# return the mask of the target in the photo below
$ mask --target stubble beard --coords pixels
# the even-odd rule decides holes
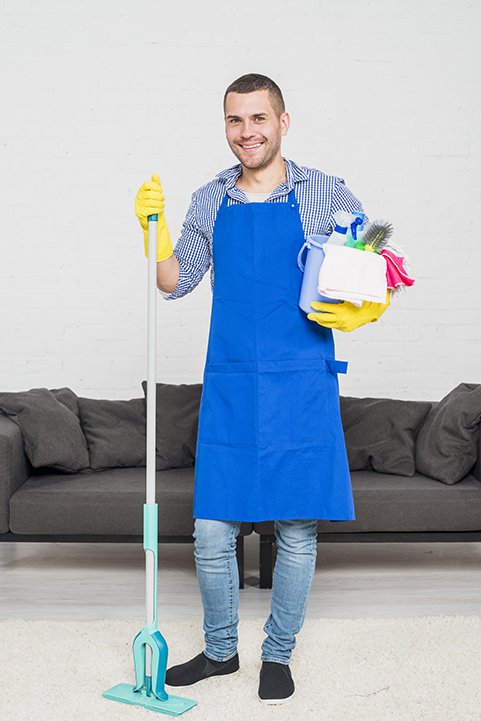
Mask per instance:
[[[269,141],[266,140],[267,148],[266,153],[255,165],[246,163],[241,151],[238,150],[237,145],[233,143],[229,143],[231,149],[236,158],[239,160],[242,166],[249,170],[261,170],[267,168],[273,161],[279,152],[281,145],[281,135],[280,132],[274,143],[269,148]]]

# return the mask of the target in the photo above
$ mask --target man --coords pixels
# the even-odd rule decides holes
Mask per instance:
[[[258,697],[268,703],[281,703],[295,693],[289,663],[296,636],[302,625],[315,568],[317,519],[354,520],[353,500],[339,409],[338,372],[345,372],[345,365],[335,360],[331,327],[348,331],[378,318],[389,304],[337,305],[315,304],[315,311],[307,316],[297,307],[302,276],[295,261],[307,235],[331,233],[335,211],[362,212],[362,206],[340,179],[297,165],[281,156],[281,141],[288,131],[290,122],[279,87],[267,77],[249,73],[228,86],[224,99],[226,138],[239,164],[225,171],[195,192],[174,253],[163,214],[164,200],[158,176],[143,185],[136,198],[136,211],[147,239],[147,215],[159,213],[157,287],[172,300],[193,290],[210,267],[213,292],[212,316],[199,423],[194,501],[196,566],[204,610],[205,651],[189,661],[167,670],[166,683],[173,686],[190,685],[210,676],[237,672],[238,579],[234,545],[242,521],[275,520],[278,553],[273,582],[271,612],[265,627]]]

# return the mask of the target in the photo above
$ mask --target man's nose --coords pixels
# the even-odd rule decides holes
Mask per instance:
[[[254,136],[255,134],[255,130],[253,126],[250,121],[246,121],[242,129],[242,138],[244,139],[248,139]]]

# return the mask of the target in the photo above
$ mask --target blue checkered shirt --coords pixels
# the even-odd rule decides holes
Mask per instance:
[[[227,205],[249,202],[246,195],[236,184],[242,170],[240,163],[221,172],[211,181],[194,192],[183,226],[181,236],[176,245],[174,253],[179,262],[180,274],[177,286],[167,299],[175,299],[183,296],[192,291],[200,282],[204,275],[210,268],[212,289],[214,284],[214,272],[212,246],[213,231],[217,213],[227,192],[228,198]],[[285,158],[286,181],[277,187],[265,202],[287,202],[289,192],[294,189],[305,237],[314,234],[331,234],[335,224],[333,216],[337,211],[342,210],[358,213],[364,212],[361,204],[347,188],[341,178],[327,175],[317,170],[299,166]]]

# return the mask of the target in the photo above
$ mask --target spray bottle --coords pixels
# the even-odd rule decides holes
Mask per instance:
[[[351,220],[350,225],[347,231],[345,246],[350,247],[355,247],[357,242],[361,239],[362,234],[364,230],[364,219],[365,215],[362,213],[353,213],[351,216]]]
[[[336,224],[334,229],[327,242],[328,243],[338,245],[344,245],[347,238],[347,231],[352,219],[351,213],[344,211],[337,211],[334,215],[334,219]]]

